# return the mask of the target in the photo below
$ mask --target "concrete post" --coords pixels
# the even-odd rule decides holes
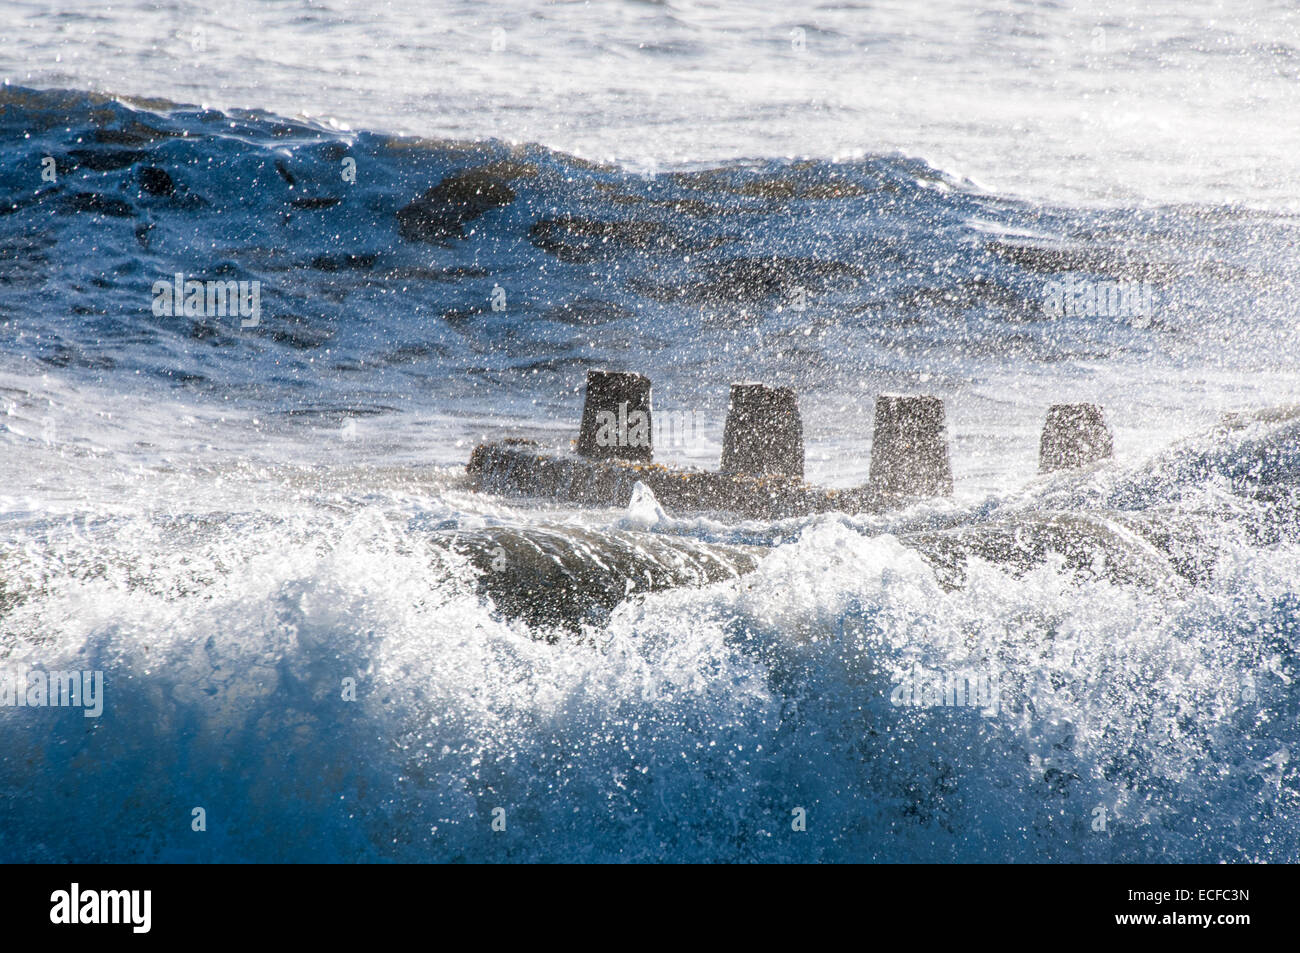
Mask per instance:
[[[803,478],[804,470],[803,429],[795,392],[789,387],[770,387],[760,383],[732,383],[729,407],[725,425],[720,470],[724,473],[736,473],[756,476],[769,475]]]
[[[578,454],[593,459],[620,459],[650,463],[652,455],[651,381],[640,374],[599,370],[591,370],[587,376],[586,393],[578,445]]]
[[[1113,456],[1113,438],[1105,422],[1101,406],[1089,403],[1055,404],[1049,409],[1043,429],[1040,444],[1040,473],[1047,473],[1062,469],[1081,466]]]
[[[871,491],[883,495],[906,496],[950,496],[954,490],[948,451],[944,405],[942,399],[932,396],[881,395],[876,402],[872,454],[868,486]]]

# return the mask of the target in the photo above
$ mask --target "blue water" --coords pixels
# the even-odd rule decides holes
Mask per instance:
[[[1296,413],[1216,430],[1220,415],[1297,402],[1296,221],[1290,198],[1265,188],[1215,200],[1219,156],[1179,175],[1162,152],[1062,182],[1043,153],[1005,171],[1021,188],[992,188],[983,163],[1016,150],[987,130],[965,164],[917,158],[890,123],[844,155],[826,123],[810,125],[813,159],[753,133],[794,122],[770,113],[742,136],[743,83],[727,84],[733,116],[695,117],[697,155],[679,130],[645,140],[653,162],[632,162],[623,106],[598,103],[590,135],[549,134],[536,104],[511,129],[499,87],[482,93],[498,132],[418,116],[399,81],[370,124],[290,117],[291,72],[257,66],[270,112],[236,109],[239,62],[222,61],[231,96],[220,107],[187,105],[185,84],[140,52],[140,89],[103,52],[0,90],[0,656],[4,667],[104,670],[105,714],[0,707],[0,858],[9,861],[442,861],[461,860],[1298,861],[1296,627],[1300,621]],[[657,459],[716,466],[730,380],[763,379],[798,389],[812,482],[846,487],[866,479],[874,395],[897,389],[946,399],[958,495],[899,514],[732,524],[717,517],[580,509],[471,493],[462,471],[475,442],[514,434],[563,445],[575,435],[586,368],[613,366],[649,374],[659,417],[685,423],[683,440],[659,439]],[[546,525],[593,533],[626,528],[763,549],[759,570],[738,580],[630,599],[603,625],[556,641],[501,613],[439,537],[455,530]],[[1075,572],[1054,559],[1021,572],[977,561],[954,590],[901,537],[929,527],[1053,512],[1158,521],[1191,539],[1179,553],[1198,567],[1155,587]],[[1117,437],[1114,465],[1076,476],[1035,479],[1038,428],[1049,403],[1101,402]],[[260,317],[155,315],[153,285],[174,276],[260,282]],[[894,706],[890,691],[914,668],[998,673],[1000,711]],[[1047,313],[1050,282],[1145,281],[1156,302],[1149,316]],[[711,76],[718,50],[685,42],[657,53]],[[432,225],[404,229],[400,209],[441,184]],[[717,31],[698,9],[667,5],[677,31]],[[448,98],[505,80],[466,64]],[[530,77],[536,64],[512,23],[506,56]],[[123,20],[67,20],[109,37]],[[650,117],[675,109],[642,86]],[[980,24],[1015,50],[1023,32]],[[46,31],[33,48],[65,49]]]

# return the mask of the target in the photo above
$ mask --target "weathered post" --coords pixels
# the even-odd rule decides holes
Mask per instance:
[[[601,460],[620,459],[649,463],[652,459],[651,380],[637,373],[592,370],[587,373],[586,393],[578,444],[578,453],[587,458]]]
[[[1062,469],[1082,466],[1113,455],[1113,437],[1105,422],[1101,406],[1089,403],[1051,405],[1047,415],[1040,441],[1040,473],[1047,473]]]
[[[802,479],[804,472],[803,429],[795,391],[788,387],[772,387],[759,383],[732,383],[725,426],[720,471],[725,474],[740,474],[756,476],[773,475]]]
[[[868,487],[875,494],[894,496],[949,496],[954,490],[948,451],[944,404],[940,398],[932,396],[881,395],[876,401],[873,441]]]

